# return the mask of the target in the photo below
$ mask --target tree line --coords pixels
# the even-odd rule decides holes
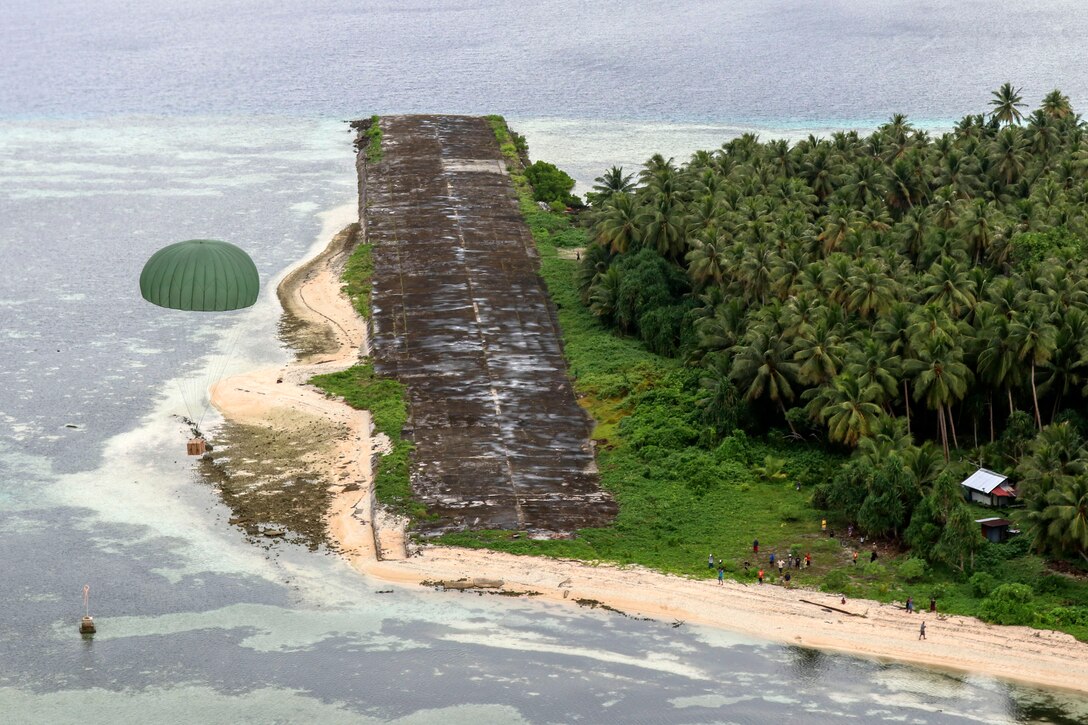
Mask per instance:
[[[955,485],[967,459],[1014,475],[1029,510],[1038,549],[1088,559],[1088,422],[1082,414],[1088,395],[1088,128],[1059,90],[1048,93],[1037,110],[1027,113],[1019,90],[1007,83],[993,93],[988,112],[965,116],[949,132],[931,135],[897,114],[866,137],[850,130],[791,143],[745,134],[682,164],[655,154],[635,176],[615,166],[596,179],[585,214],[591,241],[580,266],[579,289],[584,302],[604,325],[641,339],[654,353],[683,358],[700,369],[702,417],[713,438],[722,439],[735,429],[788,428],[790,438],[818,441],[853,453],[849,465],[817,490],[817,503],[834,509],[872,534],[893,537],[963,571],[982,542]]]

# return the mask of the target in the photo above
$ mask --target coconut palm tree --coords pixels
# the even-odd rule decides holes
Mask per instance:
[[[904,362],[904,371],[913,378],[914,399],[925,402],[926,406],[937,413],[939,430],[945,458],[949,458],[948,436],[950,431],[955,444],[955,431],[951,413],[951,405],[964,397],[973,376],[962,360],[963,356],[962,350],[951,345],[930,341],[917,350],[916,357]]]
[[[631,193],[634,189],[633,174],[623,174],[623,166],[612,166],[600,176],[594,179],[595,184],[587,195],[587,200],[593,207],[598,207],[609,201],[614,195]]]
[[[1024,311],[1012,319],[1009,329],[1009,335],[1017,351],[1018,360],[1030,362],[1030,379],[1036,424],[1041,431],[1042,426],[1036,381],[1036,371],[1039,366],[1047,363],[1054,354],[1057,344],[1057,330],[1050,320],[1050,314],[1038,305],[1029,305]]]
[[[859,385],[866,389],[872,388],[880,393],[874,397],[874,402],[884,405],[895,399],[898,393],[899,377],[902,372],[902,358],[890,352],[887,345],[867,333],[848,350],[845,370],[857,379]]]
[[[685,220],[680,205],[671,201],[669,195],[663,193],[643,213],[637,220],[641,228],[642,240],[645,244],[655,249],[663,258],[674,260],[682,258],[687,249]]]
[[[699,319],[695,324],[696,333],[698,338],[700,348],[711,353],[725,352],[736,345],[743,336],[745,329],[745,307],[742,300],[734,297],[716,304],[711,315]]]
[[[852,448],[857,446],[859,439],[870,434],[874,421],[882,415],[882,410],[874,400],[879,394],[879,390],[874,386],[863,386],[852,374],[846,373],[837,377],[828,385],[806,391],[804,397],[810,397],[810,402],[807,408],[811,416],[828,427],[828,438],[833,442],[841,443]]]
[[[1007,127],[1000,131],[993,144],[990,155],[1001,181],[1007,186],[1012,185],[1021,178],[1027,168],[1027,142],[1019,128]]]
[[[1038,549],[1068,555],[1075,555],[1088,562],[1088,477],[1079,477],[1066,484],[1051,489],[1045,496],[1045,508],[1029,511],[1029,520],[1035,532],[1034,542]]]
[[[1063,119],[1069,117],[1072,113],[1072,109],[1069,98],[1058,89],[1054,89],[1044,97],[1040,110],[1049,117],[1055,119]]]
[[[707,241],[696,239],[691,242],[692,247],[686,256],[688,273],[696,290],[701,289],[709,284],[721,285],[728,261],[721,242],[717,240]]]
[[[1040,395],[1054,397],[1050,418],[1053,421],[1062,403],[1071,392],[1081,390],[1088,379],[1088,359],[1083,355],[1088,345],[1088,314],[1080,307],[1071,307],[1057,313],[1057,330],[1054,353],[1048,363],[1043,369],[1038,388]]]
[[[776,265],[776,255],[769,244],[760,244],[752,248],[746,249],[739,266],[739,271],[746,297],[750,301],[757,301],[761,304],[765,304],[771,291],[774,280],[773,276]]]
[[[753,402],[765,398],[777,404],[792,432],[797,434],[786,414],[785,403],[793,400],[795,396],[793,386],[798,377],[799,365],[790,359],[788,346],[780,336],[766,333],[759,329],[750,330],[742,343],[733,349],[733,362],[729,377],[738,383],[746,399]]]
[[[930,305],[938,305],[948,312],[953,319],[957,319],[974,309],[977,301],[967,268],[950,257],[943,257],[940,261],[932,265],[929,270],[922,278],[922,282],[925,286],[921,291],[922,298]]]
[[[825,316],[812,325],[803,325],[793,343],[793,359],[798,362],[797,378],[800,382],[810,385],[823,385],[836,376],[841,368],[846,349],[837,333]]]
[[[1011,83],[1006,82],[997,90],[992,92],[993,97],[989,103],[994,108],[989,117],[998,124],[1005,125],[1017,124],[1022,120],[1023,115],[1020,109],[1025,107],[1020,94],[1022,89],[1018,88],[1014,89]]]
[[[881,315],[896,300],[902,295],[894,278],[889,275],[884,265],[871,260],[863,263],[849,279],[850,288],[844,305],[848,311],[858,313],[864,318]]]
[[[593,235],[595,240],[615,253],[623,253],[637,246],[641,239],[642,234],[641,211],[637,204],[634,196],[624,193],[614,194],[604,205],[593,227]]]
[[[697,399],[697,405],[702,409],[704,422],[711,426],[718,436],[727,434],[737,425],[739,417],[739,408],[742,404],[740,393],[729,378],[731,363],[729,356],[725,354],[714,354],[706,356],[703,373],[699,379],[703,394]]]
[[[835,161],[830,148],[826,143],[820,143],[810,153],[806,154],[801,166],[801,176],[807,180],[813,192],[821,203],[832,194],[837,183],[838,177]]]
[[[976,370],[980,380],[990,386],[991,390],[1004,390],[1007,394],[1010,417],[1015,410],[1012,394],[1012,390],[1018,383],[1019,366],[1017,366],[1018,352],[1016,344],[1009,334],[1009,321],[1000,315],[992,315],[979,331],[979,351],[976,364]],[[992,393],[990,391],[990,437],[993,442],[995,435]]]

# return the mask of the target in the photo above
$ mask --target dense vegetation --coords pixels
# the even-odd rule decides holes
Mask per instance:
[[[712,550],[736,578],[755,576],[742,567],[757,536],[764,552],[812,552],[813,568],[794,575],[794,583],[886,601],[937,596],[941,611],[978,615],[990,621],[1056,627],[1088,639],[1088,583],[1055,568],[1054,558],[1084,553],[1070,543],[1085,507],[1054,508],[1084,474],[1085,452],[1081,419],[1074,409],[1085,396],[1078,378],[1059,386],[1058,352],[1035,364],[1036,381],[1031,393],[1031,359],[1014,346],[1004,352],[1002,386],[972,374],[992,335],[1012,346],[1008,327],[1027,324],[1029,308],[1058,328],[1075,323],[1083,292],[1083,263],[1075,256],[1084,238],[1085,155],[1080,148],[1081,125],[1058,93],[1024,128],[1000,116],[966,118],[953,133],[933,141],[898,117],[867,140],[848,133],[790,146],[745,136],[680,168],[655,156],[636,183],[616,168],[598,178],[581,230],[564,214],[539,208],[529,187],[501,118],[491,120],[513,169],[522,209],[542,256],[542,272],[558,308],[564,343],[581,402],[594,415],[602,483],[620,502],[620,516],[610,528],[582,530],[572,541],[534,541],[502,531],[449,535],[446,543],[646,565],[665,571],[706,576],[705,556]],[[973,522],[993,512],[964,502],[957,482],[979,462],[1015,476],[1030,508],[1006,513],[1029,531],[1005,544],[987,544]],[[966,387],[932,408],[920,363],[931,353],[960,357]],[[1009,127],[1025,167],[1018,181],[995,183],[984,173],[986,152]],[[825,392],[849,381],[864,391],[856,437],[831,432],[854,415],[834,417],[835,403]],[[966,303],[933,289],[926,277],[944,262],[965,276]],[[958,180],[961,190],[978,190],[933,206],[946,191],[934,164],[974,168],[975,181]],[[922,180],[908,205],[896,206],[892,172],[901,160]],[[827,251],[821,238],[832,204],[848,204],[848,229]],[[983,251],[970,247],[964,219],[973,219],[982,199],[991,240]],[[868,279],[885,294],[864,305],[858,277],[868,265],[884,272]],[[822,200],[814,188],[813,163],[833,170]],[[1060,204],[1037,200],[1048,178],[1061,189]],[[857,193],[858,165],[870,167],[868,195]],[[738,362],[760,340],[773,354]],[[1035,133],[1054,136],[1049,152],[1036,151]],[[675,229],[674,249],[657,246],[664,229]],[[868,564],[869,547],[876,542],[882,558]],[[779,172],[770,174],[773,157],[784,150]],[[708,244],[721,245],[706,267]],[[947,458],[938,415],[950,440]],[[1018,109],[1015,90],[1000,91]],[[823,378],[817,362],[830,350]],[[1081,357],[1080,339],[1066,352]],[[585,244],[581,264],[570,258]]]
[[[683,166],[654,155],[636,178],[615,167],[599,178],[591,194],[591,243],[579,276],[582,300],[602,323],[620,333],[635,336],[654,352],[684,360],[701,371],[703,425],[712,429],[711,446],[738,428],[757,433],[781,425],[792,438],[853,453],[850,463],[816,490],[815,502],[870,536],[901,542],[929,561],[967,572],[983,541],[957,489],[969,462],[1014,475],[1028,510],[1025,518],[1037,551],[1088,560],[1088,483],[1083,408],[1088,396],[1088,143],[1085,125],[1057,90],[1025,119],[1018,90],[1007,84],[993,94],[991,113],[965,117],[952,131],[933,138],[897,115],[866,138],[850,131],[791,144],[745,134],[713,152],[698,152]]]

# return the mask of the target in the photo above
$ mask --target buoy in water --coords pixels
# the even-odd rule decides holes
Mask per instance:
[[[93,619],[89,614],[89,584],[85,584],[82,589],[82,594],[85,612],[84,616],[81,619],[79,631],[81,635],[93,635],[96,631]]]

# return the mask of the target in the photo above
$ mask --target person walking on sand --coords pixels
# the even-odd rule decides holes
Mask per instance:
[[[926,624],[924,619],[920,626],[919,635],[918,640],[922,640],[926,639]]]
[[[718,582],[719,586],[724,586],[724,575],[725,571],[723,566],[719,565],[717,570]]]
[[[761,586],[762,585],[764,581],[764,570],[761,568],[758,572],[758,582]]]

